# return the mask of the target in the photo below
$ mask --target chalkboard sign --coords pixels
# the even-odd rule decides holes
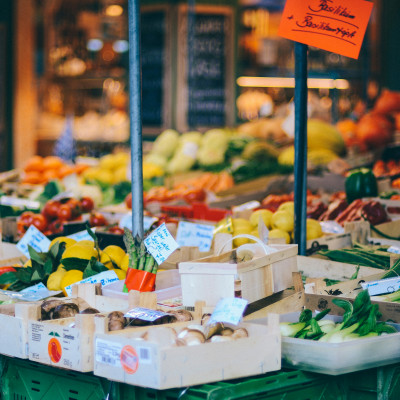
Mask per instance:
[[[170,84],[171,80],[170,76],[171,72],[170,63],[170,10],[168,6],[150,6],[141,8],[141,52],[142,74],[142,119],[145,132],[147,127],[155,128],[158,133],[162,128],[170,127],[171,123],[169,105]]]
[[[233,13],[231,7],[219,6],[197,6],[195,10],[194,23],[192,28],[188,30],[188,6],[181,6],[179,12],[178,81],[178,93],[177,124],[179,130],[198,129],[220,126],[232,125],[234,120],[233,57]]]

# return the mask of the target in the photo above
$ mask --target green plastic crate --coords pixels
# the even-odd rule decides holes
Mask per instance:
[[[77,373],[67,370],[60,369],[42,365],[26,360],[22,360],[10,358],[3,358],[3,362],[0,395],[2,400],[104,400],[110,391],[114,391],[117,384],[89,374]],[[117,399],[115,393],[111,393],[109,399]]]
[[[338,381],[334,378],[322,375],[298,371],[285,372],[270,373],[261,377],[250,378],[204,385],[199,386],[186,389],[177,389],[160,391],[130,386],[125,384],[121,384],[119,389],[120,393],[120,400],[226,400],[279,400],[283,399],[288,400],[346,400],[345,390],[338,385]]]

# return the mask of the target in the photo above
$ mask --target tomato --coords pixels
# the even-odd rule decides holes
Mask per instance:
[[[101,214],[96,212],[95,213],[91,213],[89,220],[89,222],[90,226],[94,227],[95,226],[103,226],[107,225],[107,221],[105,217]]]
[[[108,229],[108,232],[111,233],[115,234],[122,235],[124,234],[124,230],[121,228],[117,226],[113,226]]]
[[[69,221],[72,219],[73,215],[73,213],[71,208],[68,204],[64,204],[59,207],[58,214],[57,213],[58,219],[59,219],[63,221]]]
[[[206,192],[202,189],[191,189],[193,190],[189,190],[184,193],[183,196],[184,201],[190,204],[196,202],[201,202],[205,201],[206,197]]]
[[[126,196],[125,201],[125,203],[127,207],[127,208],[131,209],[132,207],[132,194],[130,193]]]
[[[17,230],[18,234],[25,234],[30,225],[29,223],[29,225],[20,220],[18,220],[17,223]]]
[[[58,211],[61,204],[59,201],[57,201],[49,200],[45,205],[42,211],[42,214],[49,220],[53,220],[57,218],[58,216]]]
[[[30,211],[25,211],[27,212],[22,213],[20,217],[19,216],[19,221],[23,222],[23,223],[28,225],[29,226],[32,224],[33,220],[33,219],[35,215],[34,213]]]
[[[80,201],[80,203],[82,211],[87,213],[90,212],[94,209],[94,201],[89,197],[82,197]]]
[[[48,230],[51,231],[51,234],[58,233],[62,233],[63,231],[63,221],[58,219],[50,223],[48,227]]]
[[[32,225],[34,225],[39,231],[43,232],[47,228],[48,222],[45,217],[41,214],[36,214],[33,218]]]
[[[70,207],[72,215],[71,218],[72,219],[79,217],[82,213],[82,209],[80,201],[74,198],[72,198],[67,201],[66,205]]]

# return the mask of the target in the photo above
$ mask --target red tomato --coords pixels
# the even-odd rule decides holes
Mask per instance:
[[[102,214],[98,213],[91,213],[89,221],[90,226],[94,227],[95,226],[103,226],[107,225],[107,221],[105,217]]]
[[[125,203],[127,207],[127,208],[131,209],[132,207],[132,194],[130,193],[126,196],[125,201]]]
[[[49,200],[45,205],[42,211],[42,214],[49,220],[53,220],[57,218],[58,216],[58,211],[61,204],[57,201]]]
[[[27,230],[29,228],[30,224],[29,225],[20,220],[18,220],[17,223],[17,230],[18,234],[24,234]]]
[[[64,204],[59,207],[58,214],[57,213],[58,219],[59,219],[63,221],[70,221],[73,217],[73,213],[71,208],[68,204]]]
[[[205,201],[206,197],[206,192],[202,189],[195,189],[191,190],[188,190],[183,196],[184,201],[190,204],[196,202],[201,202]]]
[[[80,201],[80,206],[81,204],[82,211],[87,213],[92,211],[94,208],[94,201],[89,197],[82,197]]]
[[[41,214],[36,214],[33,218],[32,225],[34,225],[39,231],[43,232],[47,228],[48,222],[45,217]]]
[[[117,234],[122,235],[124,234],[124,230],[121,228],[117,226],[112,226],[114,227],[110,227],[108,230],[109,233]]]
[[[72,214],[71,220],[72,219],[79,217],[82,213],[82,209],[80,201],[74,198],[72,198],[68,200],[66,204],[67,205],[70,207]]]
[[[55,220],[49,224],[48,229],[52,234],[57,233],[62,233],[63,231],[63,221],[56,219],[58,220]]]
[[[19,216],[19,221],[23,222],[23,223],[28,225],[29,226],[32,224],[33,220],[33,219],[35,215],[34,213],[30,211],[25,211],[27,212],[22,213],[20,217]]]

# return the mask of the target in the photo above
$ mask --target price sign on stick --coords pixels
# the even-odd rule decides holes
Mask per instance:
[[[214,230],[214,225],[197,224],[195,223],[181,221],[178,226],[177,237],[177,241],[180,246],[191,246],[198,247],[200,252],[206,252],[210,250],[213,238]]]
[[[295,0],[287,0],[283,13],[278,33],[281,36],[292,40],[346,56],[357,59],[359,55],[360,50],[373,6],[372,2],[361,0],[307,0],[303,1]]]
[[[17,244],[17,248],[28,258],[30,258],[28,247],[29,245],[38,252],[44,252],[48,251],[49,247],[51,241],[41,232],[33,225],[31,225],[25,234]]]
[[[178,244],[168,230],[164,222],[148,236],[144,241],[146,248],[155,259],[159,265],[167,259],[179,246]]]
[[[216,306],[208,322],[208,324],[219,322],[230,323],[228,324],[238,325],[247,306],[248,302],[247,300],[239,298],[224,298],[219,301]]]

